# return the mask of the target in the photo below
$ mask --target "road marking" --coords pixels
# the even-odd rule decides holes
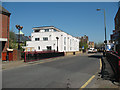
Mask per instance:
[[[102,62],[100,58],[100,71],[102,68]]]
[[[83,86],[78,90],[82,90],[80,89],[83,88],[85,88],[92,80],[93,78],[94,80],[95,76],[94,74]]]
[[[78,90],[82,90],[82,88],[85,88],[95,77],[95,75],[93,75],[81,88]],[[102,62],[100,58],[100,71],[102,68]]]

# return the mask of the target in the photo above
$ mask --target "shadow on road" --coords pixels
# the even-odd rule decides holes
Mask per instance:
[[[94,58],[102,58],[102,55],[91,55],[87,57]]]

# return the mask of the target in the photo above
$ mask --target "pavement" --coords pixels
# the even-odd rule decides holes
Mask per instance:
[[[118,89],[120,90],[120,84],[116,82],[115,82],[111,79],[113,75],[113,71],[112,71],[111,67],[107,61],[106,58],[104,58],[101,60],[103,65],[104,62],[105,66],[105,67],[104,71],[108,73],[102,77],[102,73],[101,73],[102,68],[100,68],[101,70],[99,70],[99,71],[95,73],[95,76],[93,80],[91,80],[91,82],[84,88],[113,88],[118,90]],[[80,55],[73,55],[75,56],[70,56],[60,57],[48,59],[36,61],[30,62],[25,63],[23,60],[19,61],[4,62],[2,63],[2,67],[3,71],[6,70],[11,70],[15,68],[17,69],[18,67],[18,69],[22,67],[29,66],[34,65],[32,66],[37,65],[43,63],[50,62],[62,59],[66,59],[71,57],[75,57]],[[99,58],[102,56],[98,56],[89,54],[90,55],[87,55],[89,58],[89,56],[92,57]],[[85,55],[87,54],[81,54],[80,56],[87,56]],[[51,86],[50,84],[49,86]]]
[[[114,77],[114,73],[112,69],[112,68],[109,63],[105,57],[102,57],[101,61],[102,63],[102,68],[98,71],[100,72],[96,73],[96,76],[92,83],[93,84],[88,85],[88,87],[93,88],[106,88],[104,89],[109,88],[107,89],[113,88],[115,90],[120,90],[120,83],[119,82],[115,82]]]

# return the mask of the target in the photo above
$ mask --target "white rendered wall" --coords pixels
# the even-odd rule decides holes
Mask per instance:
[[[27,47],[35,47],[35,50],[38,51],[48,50],[47,49],[46,47],[49,46],[53,47],[52,48],[52,50],[56,50],[57,52],[57,41],[56,37],[60,38],[58,40],[58,50],[59,52],[63,52],[64,50],[64,52],[73,51],[79,51],[79,39],[76,38],[71,36],[71,35],[66,34],[68,33],[62,32],[53,32],[51,29],[51,32],[44,32],[44,30],[39,31],[41,32],[33,32],[31,35],[31,41],[27,41],[26,44],[27,42]],[[43,41],[43,37],[48,37],[48,41]],[[35,41],[35,38],[40,38],[40,40],[39,41]],[[65,37],[66,39],[66,44],[65,46],[64,39]],[[40,46],[40,50],[38,48],[38,46]],[[66,50],[63,48],[66,47]],[[70,42],[71,40],[71,44]]]

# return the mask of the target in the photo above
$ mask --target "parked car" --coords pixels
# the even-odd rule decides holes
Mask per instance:
[[[88,48],[88,53],[93,53],[94,48],[90,48],[89,50]]]
[[[93,49],[93,52],[96,53],[97,53],[97,49]]]

